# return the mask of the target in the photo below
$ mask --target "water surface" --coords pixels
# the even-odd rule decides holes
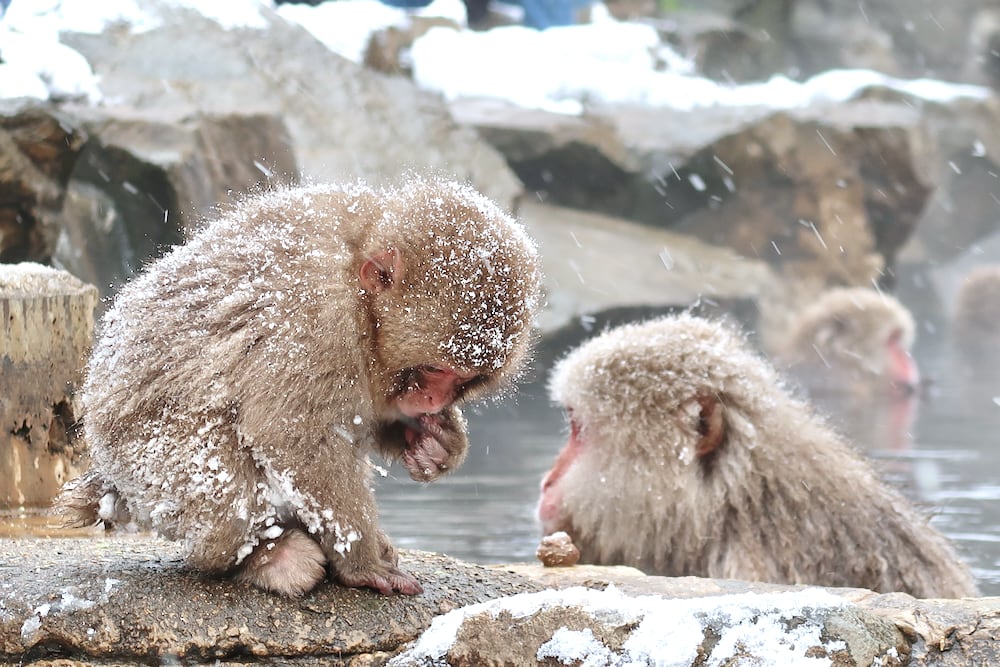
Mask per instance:
[[[894,484],[931,515],[931,523],[955,541],[963,558],[971,565],[985,595],[1000,595],[1000,383],[1000,369],[996,378],[973,378],[954,363],[947,343],[939,341],[914,351],[928,385],[924,395],[915,402],[910,424],[900,411],[874,404],[860,409],[824,403],[825,415],[873,458],[888,483]],[[428,485],[411,482],[400,465],[389,467],[390,476],[378,484],[383,527],[398,546],[439,552],[483,564],[533,560],[541,532],[534,515],[540,480],[568,435],[561,412],[547,401],[541,382],[522,387],[515,399],[467,411],[472,449],[465,465],[450,477]]]
[[[910,416],[878,406],[846,407],[832,403],[824,407],[832,421],[874,459],[887,482],[895,485],[932,515],[931,523],[955,541],[962,555],[971,565],[984,595],[1000,595],[1000,371],[993,377],[976,377],[962,370],[947,344],[939,342],[916,349],[915,356],[929,385]],[[503,401],[467,408],[472,447],[465,465],[451,476],[429,485],[412,482],[400,465],[386,467],[389,476],[376,482],[383,528],[399,547],[434,551],[481,564],[533,561],[541,532],[534,515],[540,480],[568,435],[562,413],[546,399],[542,377]],[[56,520],[40,511],[16,511],[0,514],[0,538],[30,535],[42,537],[79,536],[92,530],[59,530]],[[987,370],[994,360],[983,360]]]

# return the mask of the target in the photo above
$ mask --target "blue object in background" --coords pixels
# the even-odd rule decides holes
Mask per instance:
[[[519,5],[523,8],[525,25],[539,30],[556,26],[572,25],[576,23],[576,13],[578,9],[590,4],[590,0],[506,0],[511,4]],[[386,5],[403,8],[416,8],[425,7],[430,4],[431,0],[380,0]],[[483,3],[466,0],[467,12],[472,22],[474,16],[483,13]]]

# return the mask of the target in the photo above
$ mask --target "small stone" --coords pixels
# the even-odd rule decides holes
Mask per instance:
[[[545,567],[558,567],[575,565],[579,561],[580,553],[578,549],[573,543],[569,535],[563,531],[559,531],[543,538],[536,552],[537,557]]]

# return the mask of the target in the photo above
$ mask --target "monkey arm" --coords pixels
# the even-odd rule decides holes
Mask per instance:
[[[467,454],[468,442],[465,419],[458,407],[453,405],[436,414],[424,415],[417,419],[400,420],[384,424],[376,432],[376,446],[385,457],[392,460],[400,459],[414,481],[430,482],[460,466]]]

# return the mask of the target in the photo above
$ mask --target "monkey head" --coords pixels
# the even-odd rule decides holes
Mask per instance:
[[[437,412],[454,401],[479,396],[511,380],[522,367],[530,342],[532,320],[540,303],[540,267],[536,249],[524,229],[487,198],[458,182],[413,180],[388,205],[372,229],[358,260],[357,276],[366,306],[374,353],[372,357],[376,398],[392,401],[407,418]]]
[[[710,528],[696,525],[725,515],[729,480],[751,469],[751,452],[757,446],[758,428],[745,416],[770,414],[766,398],[753,388],[778,385],[780,380],[769,366],[752,354],[739,336],[719,324],[687,315],[682,315],[614,328],[574,349],[555,366],[549,381],[550,397],[565,408],[570,422],[569,440],[543,481],[538,513],[545,534],[565,530],[581,551],[583,562],[631,565],[656,569],[663,563],[647,562],[667,551],[655,545],[667,544],[676,531],[710,535]]]
[[[1000,349],[1000,265],[993,264],[978,267],[970,271],[964,278],[957,294],[952,331],[960,353],[961,357],[979,372],[993,373],[995,367],[991,364],[982,364],[983,357],[995,355]]]
[[[550,381],[550,394],[570,413],[570,437],[544,481],[538,511],[545,535],[564,530],[579,550],[581,563],[633,565],[646,573],[869,588],[878,591],[905,591],[917,596],[970,595],[976,590],[973,578],[944,536],[932,529],[900,493],[883,483],[870,463],[783,386],[776,371],[736,333],[718,322],[681,315],[612,329],[575,349],[557,364]]]
[[[783,356],[807,384],[844,389],[863,392],[874,389],[883,393],[910,395],[919,387],[919,376],[917,368],[910,354],[915,328],[913,318],[905,307],[890,295],[866,288],[835,288],[827,291],[801,312],[792,325]]]

